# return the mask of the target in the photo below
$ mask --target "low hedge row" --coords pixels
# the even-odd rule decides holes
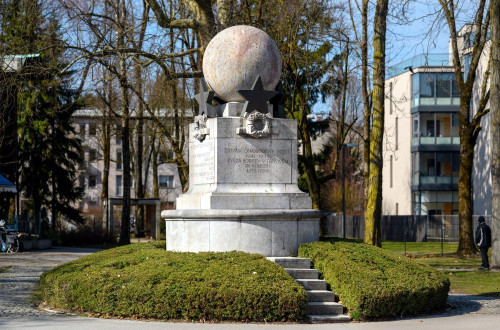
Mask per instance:
[[[42,298],[49,306],[67,310],[87,312],[112,316],[147,318],[166,320],[195,320],[216,321],[226,320],[249,321],[296,321],[304,318],[308,298],[304,289],[298,284],[279,266],[259,255],[240,252],[216,253],[184,253],[168,252],[164,250],[164,244],[134,244],[99,252],[57,267],[42,274],[40,284]]]
[[[354,319],[371,319],[427,313],[445,305],[447,299],[450,283],[448,277],[431,267],[370,245],[351,241],[341,240],[328,242],[318,242],[303,244],[299,249],[299,256],[310,258],[315,267],[319,271]]]

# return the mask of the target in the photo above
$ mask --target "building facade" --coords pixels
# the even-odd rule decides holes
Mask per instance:
[[[384,154],[383,159],[383,213],[387,215],[458,215],[458,180],[460,164],[459,152],[460,147],[458,111],[461,104],[451,58],[448,54],[418,55],[401,63],[389,70],[386,83]],[[489,115],[482,118],[482,129],[476,143],[473,176],[473,214],[491,214],[491,180],[489,132]],[[462,61],[466,75],[471,50],[467,43],[470,37],[467,33],[467,26],[460,31],[459,47],[462,51]],[[481,84],[487,64],[488,54],[483,54],[477,77],[477,87]],[[480,90],[476,88],[472,111],[476,113]]]
[[[106,201],[102,200],[101,195],[103,188],[103,174],[108,171],[108,198],[121,198],[123,194],[123,183],[122,142],[119,132],[118,122],[111,125],[110,144],[110,164],[109,169],[105,169],[103,157],[103,115],[101,111],[96,109],[83,109],[75,112],[73,116],[73,126],[81,138],[84,161],[79,167],[79,185],[84,188],[85,196],[79,206],[82,212],[88,216],[102,217],[102,208]],[[144,158],[146,198],[160,198],[162,209],[174,209],[176,199],[182,192],[182,188],[177,170],[176,164],[166,160],[174,158],[170,150],[162,150],[157,154],[156,169],[151,157],[155,157],[150,147]],[[136,185],[133,171],[135,167],[132,163],[131,199],[136,197]],[[158,187],[158,195],[155,194],[154,188],[155,180]],[[156,148],[164,149],[157,143]],[[131,145],[131,154],[135,148]],[[155,172],[157,174],[156,178],[153,177]]]

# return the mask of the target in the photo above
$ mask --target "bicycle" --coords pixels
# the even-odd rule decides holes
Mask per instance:
[[[1,252],[10,253],[14,253],[18,252],[21,244],[20,239],[21,234],[19,234],[15,236],[7,236],[7,234],[4,227],[5,223],[5,221],[4,220],[0,220],[0,248]]]

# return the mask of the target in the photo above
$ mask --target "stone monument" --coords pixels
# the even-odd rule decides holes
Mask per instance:
[[[200,112],[189,130],[189,191],[177,198],[177,210],[164,210],[161,215],[166,222],[166,249],[172,251],[195,252],[236,250],[276,257],[283,256],[296,256],[299,244],[318,240],[320,211],[312,210],[310,196],[298,189],[297,138],[297,125],[295,120],[278,118],[278,113],[268,101],[278,102],[282,95],[275,91],[281,74],[281,57],[275,43],[264,31],[248,26],[235,26],[222,31],[214,37],[207,47],[203,62],[206,83],[202,80],[199,94],[195,96],[200,106]]]

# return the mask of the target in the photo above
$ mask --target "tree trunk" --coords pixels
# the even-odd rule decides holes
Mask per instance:
[[[361,50],[362,72],[362,86],[363,108],[363,171],[365,196],[368,196],[368,186],[370,170],[370,145],[371,111],[370,96],[368,90],[369,81],[368,60],[368,33],[367,29],[368,13],[368,0],[363,0],[362,7],[362,35]]]
[[[301,102],[302,109],[301,112],[301,117],[298,122],[298,126],[300,137],[302,141],[303,147],[303,160],[302,165],[305,173],[306,181],[308,186],[309,194],[312,200],[312,209],[319,209],[320,205],[320,185],[316,175],[315,163],[314,162],[314,157],[311,144],[311,139],[307,125],[307,111],[304,110],[305,106],[303,102]]]
[[[137,123],[136,141],[137,149],[136,157],[137,161],[136,180],[136,198],[141,199],[145,198],[143,167],[144,163],[144,120],[142,119],[144,112],[144,108],[143,103],[139,101],[137,107],[137,114],[138,118]],[[135,237],[144,237],[144,228],[145,210],[143,205],[137,205],[137,215],[135,227]],[[135,79],[137,86],[137,90],[141,93],[143,88],[142,83],[142,70],[140,66],[136,64],[135,69]]]
[[[482,90],[479,101],[479,105],[475,114],[471,117],[471,103],[477,101],[472,98],[476,81],[478,65],[480,61],[486,41],[485,33],[488,28],[490,19],[488,11],[485,16],[486,0],[478,0],[477,11],[472,22],[474,37],[468,73],[464,76],[458,40],[455,13],[459,11],[455,6],[456,1],[439,0],[442,9],[447,21],[450,32],[450,42],[453,58],[453,63],[457,85],[460,96],[459,123],[460,147],[460,166],[458,187],[459,205],[459,245],[457,253],[463,256],[473,254],[477,252],[474,242],[472,223],[472,174],[474,150],[478,133],[481,129],[480,120],[489,111],[484,109],[489,95]],[[487,79],[487,73],[485,73],[485,82]]]
[[[460,161],[461,165],[459,173],[458,189],[459,207],[459,215],[460,219],[459,224],[459,241],[458,254],[464,256],[474,254],[477,252],[473,239],[472,208],[472,176],[474,149],[474,144],[465,143],[461,143],[460,150]],[[460,141],[468,141],[471,135],[469,125],[460,125]],[[462,114],[468,111],[461,111],[459,112]],[[462,106],[468,106],[462,102]]]
[[[127,68],[125,54],[120,54],[119,63],[119,78],[121,94],[121,113],[122,117],[121,122],[122,140],[123,174],[123,192],[122,215],[119,242],[120,245],[125,245],[130,243],[130,181],[131,177],[130,172],[130,158],[129,111],[127,73]],[[117,46],[119,49],[125,47],[125,33],[124,29],[126,25],[125,12],[125,5],[124,0],[120,0],[120,8],[118,9],[117,40]]]
[[[138,99],[137,112],[138,118],[137,129],[137,176],[136,197],[141,199],[145,198],[144,161],[144,122],[143,118],[144,110],[144,104]],[[144,237],[145,223],[145,209],[143,205],[139,205],[137,208],[137,214],[135,232],[136,237]],[[136,42],[136,47],[142,50],[148,22],[149,12],[149,6],[146,5],[144,8],[139,36],[138,40]],[[135,81],[137,86],[136,88],[139,93],[143,93],[143,88],[142,67],[136,62],[134,69]]]
[[[382,208],[382,151],[384,127],[384,105],[385,95],[384,91],[385,77],[385,52],[386,30],[386,23],[388,4],[388,0],[377,0],[374,22],[373,52],[374,56],[373,71],[373,91],[372,98],[373,102],[372,127],[371,132],[369,178],[368,185],[367,208],[365,218],[365,243],[378,246],[381,246],[381,241],[380,224]]]
[[[102,221],[102,229],[107,236],[109,229],[108,209],[109,207],[109,181],[110,159],[110,148],[111,138],[110,125],[111,117],[110,119],[111,110],[109,106],[106,106],[105,112],[102,118],[102,146],[104,169],[102,176],[102,187],[101,196],[102,212],[103,216]],[[110,86],[108,86],[108,90],[112,90]]]
[[[152,146],[153,150],[152,164],[153,178],[153,196],[154,198],[158,198],[160,197],[159,193],[158,174],[158,154],[157,150],[155,146]]]
[[[491,222],[492,236],[492,241],[491,264],[492,268],[500,269],[500,0],[490,0],[491,34],[491,69],[490,92],[490,102],[491,134],[490,138],[491,144],[491,165],[492,187],[492,218]]]

